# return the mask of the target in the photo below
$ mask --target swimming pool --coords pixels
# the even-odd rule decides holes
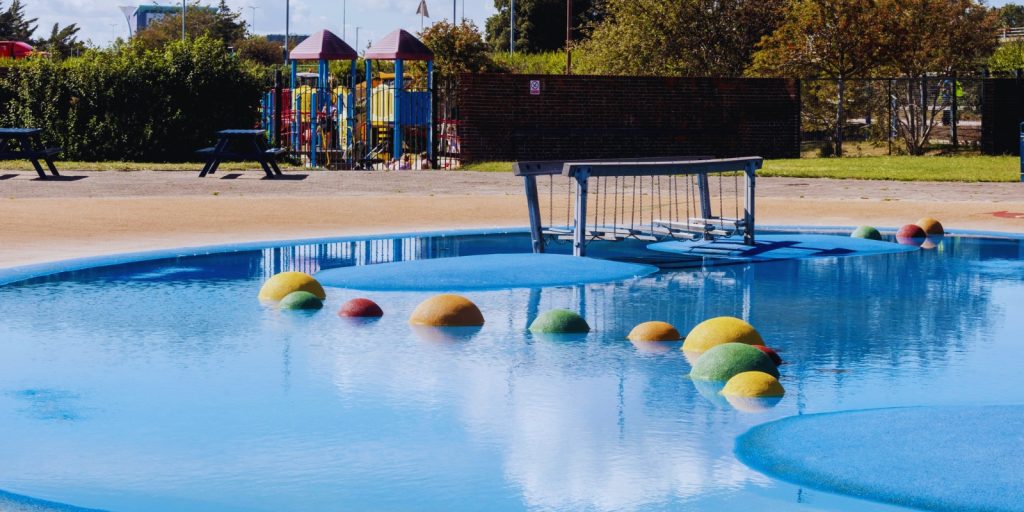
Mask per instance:
[[[610,244],[591,253],[660,263],[665,269],[647,277],[611,283],[466,292],[488,320],[480,330],[426,331],[408,326],[409,312],[430,293],[401,291],[360,292],[329,288],[325,309],[315,313],[278,311],[255,300],[262,281],[282,269],[307,271],[402,260],[530,251],[529,236],[518,232],[472,232],[314,241],[178,257],[171,253],[46,266],[0,274],[0,322],[0,490],[0,505],[75,510],[55,503],[104,510],[635,510],[899,510],[891,507],[781,482],[747,467],[733,454],[735,439],[753,426],[783,417],[820,412],[912,405],[1020,404],[1024,322],[1024,239],[1012,236],[947,236],[934,249],[884,255],[708,265],[695,258],[670,260],[625,244]],[[741,412],[695,387],[686,376],[690,367],[677,345],[653,351],[624,340],[635,323],[666,320],[683,330],[719,314],[747,318],[787,362],[781,369],[787,394],[775,407],[759,413]],[[557,307],[579,310],[595,330],[578,340],[535,337],[525,329],[537,312]],[[334,315],[342,301],[367,295],[382,305],[386,315],[376,322],[350,322]],[[89,267],[53,274],[52,269]]]

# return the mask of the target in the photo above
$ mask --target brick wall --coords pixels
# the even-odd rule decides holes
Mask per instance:
[[[460,77],[458,97],[459,117],[462,122],[462,158],[466,161],[596,158],[701,155],[724,157],[757,155],[770,158],[799,157],[800,117],[799,81],[790,79],[732,79],[483,74],[467,74]],[[530,80],[540,80],[540,94],[531,94]]]
[[[984,154],[994,155],[1005,154],[1019,155],[1020,123],[1024,121],[1024,80],[1010,79],[986,79],[983,83],[982,128],[982,150]]]

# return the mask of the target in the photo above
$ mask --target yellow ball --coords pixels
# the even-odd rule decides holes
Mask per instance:
[[[693,328],[686,337],[682,347],[683,351],[701,353],[713,347],[726,343],[744,343],[750,345],[764,345],[764,341],[758,332],[748,323],[738,318],[725,316],[708,319]]]
[[[305,291],[310,293],[322,300],[326,299],[326,294],[320,283],[311,276],[303,272],[287,271],[275,275],[268,280],[262,287],[259,293],[259,299],[264,300],[279,301],[287,295],[296,291]]]
[[[767,373],[758,371],[748,371],[737,374],[728,380],[721,392],[723,395],[731,396],[757,398],[778,397],[783,396],[785,392],[783,387],[775,377]]]
[[[916,225],[923,229],[927,235],[935,235],[939,236],[944,235],[944,229],[942,225],[937,219],[926,217],[917,221]]]
[[[659,321],[650,321],[639,324],[632,329],[627,337],[631,341],[655,342],[674,341],[681,339],[681,336],[677,329],[670,324]]]
[[[416,325],[433,326],[437,327],[446,326],[480,326],[484,324],[483,315],[474,303],[462,296],[451,294],[441,294],[430,298],[419,304],[410,317],[410,323]]]

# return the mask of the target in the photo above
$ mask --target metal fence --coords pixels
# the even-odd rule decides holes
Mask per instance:
[[[983,97],[983,79],[940,76],[932,76],[918,79],[904,78],[849,79],[842,82],[832,79],[808,79],[801,82],[801,137],[803,154],[835,155],[841,141],[844,154],[922,154],[934,151],[976,150],[980,147]],[[842,106],[842,122],[838,121]],[[840,103],[840,90],[844,100]]]

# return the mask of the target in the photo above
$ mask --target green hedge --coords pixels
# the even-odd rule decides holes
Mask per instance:
[[[91,51],[80,57],[59,61],[40,58],[6,62],[7,68],[0,70],[0,123],[4,126],[39,127],[44,129],[44,142],[65,148],[62,158],[78,160],[173,161],[194,160],[194,149],[212,144],[214,132],[220,129],[256,127],[259,119],[258,108],[265,85],[265,75],[253,65],[230,56],[222,43],[204,37],[186,43],[175,42],[160,50],[146,50],[131,44],[108,50]]]

